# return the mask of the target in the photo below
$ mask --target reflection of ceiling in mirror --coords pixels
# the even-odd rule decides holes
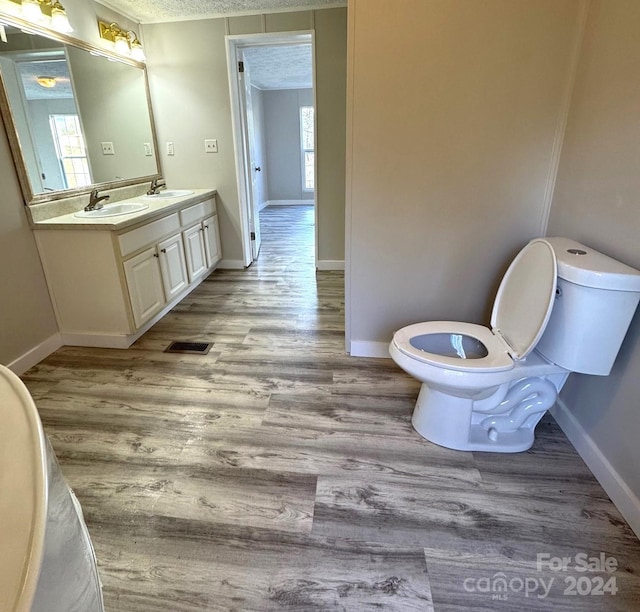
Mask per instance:
[[[299,89],[312,87],[312,60],[311,45],[305,44],[303,45],[287,45],[250,47],[243,50],[244,60],[248,63],[251,84],[263,90],[278,89]]]
[[[288,11],[298,9],[302,10],[321,7],[346,6],[346,0],[178,0],[109,0],[110,7],[127,15],[142,23],[153,23],[166,22],[184,19],[194,19],[243,14],[270,13],[284,10]]]
[[[65,59],[49,60],[19,61],[16,64],[22,80],[27,100],[55,99],[66,98],[73,98],[73,91],[71,85],[71,81],[67,63]],[[55,79],[55,85],[51,87],[44,87],[38,83],[38,77],[51,77]]]

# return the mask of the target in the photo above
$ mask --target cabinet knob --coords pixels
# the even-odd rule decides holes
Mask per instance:
[[[166,253],[166,249],[164,248],[162,248],[161,251],[162,253]]]
[[[203,229],[208,229],[209,226],[207,225],[202,226],[205,228]]]
[[[157,258],[159,258],[159,255],[156,253],[154,253],[153,256]]]

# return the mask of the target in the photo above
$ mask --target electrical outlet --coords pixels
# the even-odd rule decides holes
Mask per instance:
[[[114,146],[112,142],[101,142],[102,151],[103,155],[115,155],[115,153]]]
[[[167,155],[171,156],[175,155],[174,144],[173,142],[166,141],[166,149]]]
[[[208,153],[218,153],[218,146],[217,139],[205,139],[204,142],[205,148],[205,152]]]
[[[145,142],[144,145],[144,152],[145,156],[151,156],[153,155],[151,143]]]

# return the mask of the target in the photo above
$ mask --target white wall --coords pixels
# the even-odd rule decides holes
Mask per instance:
[[[345,204],[346,126],[347,13],[345,9],[315,11],[316,79],[316,161],[318,172],[316,179],[316,196],[317,246],[318,262],[336,263],[345,262]]]
[[[518,249],[544,230],[546,195],[554,165],[553,152],[566,101],[567,84],[579,33],[581,3],[574,0],[538,0],[530,2],[446,0],[399,1],[355,0],[349,3],[348,151],[347,160],[347,295],[348,347],[353,353],[384,355],[393,331],[411,322],[446,319],[486,323],[499,278]]]
[[[265,135],[269,183],[269,200],[314,200],[314,191],[304,191],[302,183],[302,167],[300,121],[300,106],[313,106],[313,89],[295,89],[293,90],[273,90],[264,92]]]
[[[640,63],[640,4],[635,0],[591,0],[582,52],[564,141],[548,231],[549,235],[568,236],[640,269],[640,253],[638,237],[640,230],[640,122],[637,117],[640,106],[640,84],[637,76]],[[640,419],[638,409],[640,405],[640,316],[637,312],[610,377],[571,375],[561,394],[567,412],[560,411],[557,417],[585,458],[634,529],[640,536]]]
[[[151,92],[161,153],[161,165],[169,184],[174,186],[211,187],[218,189],[218,206],[224,261],[242,262],[241,221],[236,182],[225,44],[225,34],[255,33],[266,32],[294,31],[316,29],[316,49],[319,176],[317,180],[318,249],[319,259],[342,260],[344,239],[344,142],[346,43],[346,9],[340,8],[264,15],[253,15],[231,18],[144,25],[144,33]],[[219,154],[205,154],[203,143],[204,138],[218,138]],[[174,141],[175,156],[166,156],[165,141]]]

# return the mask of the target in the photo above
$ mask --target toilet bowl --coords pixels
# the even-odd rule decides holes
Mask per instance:
[[[416,432],[432,442],[452,449],[497,452],[518,452],[529,449],[534,441],[535,426],[550,407],[571,372],[601,375],[609,373],[640,298],[640,272],[574,241],[564,238],[534,239],[520,251],[503,277],[492,309],[491,328],[465,322],[433,321],[410,325],[395,332],[389,347],[390,357],[406,372],[423,382],[411,420]]]

